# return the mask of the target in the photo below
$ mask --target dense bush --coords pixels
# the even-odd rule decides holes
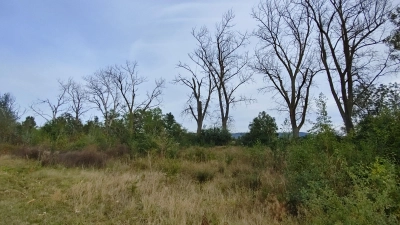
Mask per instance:
[[[86,150],[82,151],[68,152],[56,154],[52,154],[47,157],[42,159],[42,165],[53,165],[58,164],[62,165],[66,167],[90,167],[101,168],[105,166],[108,158],[106,154],[92,150]]]
[[[255,118],[253,120],[249,125],[249,133],[247,133],[242,137],[238,140],[244,145],[251,146],[258,144],[267,145],[267,146],[275,148],[276,143],[277,139],[277,126],[274,118],[270,116],[264,111],[259,113],[259,115]]]
[[[322,139],[321,134],[289,146],[288,152],[288,165],[286,173],[288,184],[287,200],[292,213],[296,215],[300,213],[309,224],[326,224],[327,220],[334,224],[338,223],[345,224],[397,224],[400,217],[398,204],[400,205],[399,191],[400,185],[395,167],[389,159],[380,158],[366,152],[370,151],[367,147],[355,144],[351,137],[340,140],[331,139],[327,142]],[[329,143],[327,147],[321,143]]]
[[[194,134],[193,135],[193,136],[188,138],[191,138],[192,144],[196,144],[202,146],[221,146],[228,145],[232,139],[230,132],[226,130],[216,127],[213,128],[209,128],[201,131],[200,137]]]
[[[373,152],[372,154],[384,157],[395,160],[396,164],[400,164],[400,111],[394,111],[385,110],[380,114],[375,116],[371,115],[367,116],[357,125],[356,130],[355,141],[361,145],[368,146]]]
[[[377,158],[375,162],[368,166],[360,165],[353,167],[346,168],[347,175],[349,176],[351,183],[348,192],[344,194],[339,192],[332,186],[324,186],[312,185],[307,191],[309,197],[305,203],[307,207],[306,217],[307,223],[314,224],[346,224],[399,224],[400,220],[400,188],[394,165],[385,159]]]

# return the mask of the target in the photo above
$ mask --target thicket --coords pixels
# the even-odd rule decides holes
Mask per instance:
[[[168,159],[163,167],[167,174],[174,176],[181,171],[181,164],[178,160],[191,160],[198,163],[216,160],[215,153],[203,147],[219,146],[236,144],[246,146],[240,148],[245,158],[254,170],[247,174],[231,174],[238,179],[234,183],[252,191],[261,192],[259,197],[276,195],[280,202],[285,203],[286,211],[301,223],[308,224],[398,224],[400,219],[400,184],[399,180],[400,170],[400,112],[397,108],[386,107],[376,114],[359,115],[360,120],[353,133],[341,137],[332,127],[326,108],[324,97],[320,96],[317,102],[318,109],[316,121],[309,134],[304,138],[277,137],[276,132],[277,127],[274,119],[263,111],[249,124],[250,132],[240,139],[233,141],[229,131],[218,128],[211,128],[203,130],[200,135],[188,132],[177,123],[172,114],[163,114],[159,108],[136,112],[134,117],[119,116],[110,123],[106,125],[97,118],[83,123],[69,114],[64,114],[38,128],[33,117],[29,117],[18,123],[16,113],[6,108],[8,99],[3,97],[1,125],[7,129],[1,129],[1,152],[15,155],[26,158],[40,160],[44,166],[59,164],[69,167],[104,167],[109,159],[115,157],[123,157],[134,159],[157,156]],[[263,183],[258,172],[268,166],[275,172],[285,174],[285,190],[268,190],[263,194]],[[213,179],[218,171],[223,172],[225,167],[201,169],[190,175],[201,184]],[[223,161],[228,167],[234,158],[232,154],[227,154]],[[135,119],[133,124],[128,119]]]

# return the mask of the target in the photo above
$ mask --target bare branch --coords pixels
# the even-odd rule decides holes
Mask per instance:
[[[331,0],[327,1],[309,0],[298,0],[300,5],[307,10],[307,14],[313,21],[316,26],[319,35],[318,40],[320,57],[328,78],[329,85],[334,99],[344,122],[347,132],[350,132],[354,126],[352,118],[354,105],[354,88],[357,83],[362,85],[372,83],[392,70],[394,64],[387,60],[389,52],[384,52],[380,46],[383,46],[384,37],[388,36],[386,29],[388,18],[392,9],[390,4],[391,0],[355,0],[339,1]]]
[[[252,81],[252,73],[245,70],[249,60],[248,53],[241,50],[248,44],[248,33],[243,34],[233,30],[233,24],[234,14],[231,10],[223,15],[221,22],[216,24],[215,32],[212,36],[207,28],[203,27],[197,31],[193,29],[192,34],[198,43],[198,48],[194,53],[189,56],[202,70],[206,74],[210,76],[215,87],[219,102],[219,112],[223,129],[227,129],[227,123],[229,118],[230,108],[234,105],[240,102],[252,100],[245,98],[235,98],[235,93],[240,86]]]
[[[38,115],[45,119],[46,121],[55,120],[59,114],[63,112],[68,111],[68,107],[62,107],[67,104],[67,97],[66,99],[67,90],[62,87],[62,83],[63,82],[59,81],[58,82],[60,86],[60,92],[57,96],[55,102],[53,102],[49,99],[40,99],[36,102],[30,105],[31,110],[37,115]],[[43,104],[50,109],[51,113],[51,114],[46,113],[41,109],[40,109],[39,105],[43,105]]]
[[[75,118],[75,120],[79,120],[81,116],[89,110],[91,109],[86,106],[86,104],[88,101],[88,94],[80,84],[76,82],[71,78],[70,78],[65,82],[63,82],[59,81],[61,88],[65,90],[66,94],[65,99],[68,104],[69,102],[69,109],[73,114]]]
[[[289,112],[290,120],[292,127],[293,136],[298,137],[300,130],[304,123],[309,104],[310,89],[313,83],[314,76],[320,71],[318,63],[315,63],[315,51],[312,47],[312,30],[313,28],[311,19],[307,17],[305,11],[292,2],[287,0],[271,0],[259,4],[257,8],[253,10],[252,16],[258,23],[258,29],[252,34],[259,39],[258,48],[255,53],[255,62],[250,66],[254,71],[263,75],[265,80],[269,85],[266,87],[259,89],[259,91],[273,91],[279,94],[283,101],[280,105],[280,110],[284,110]]]

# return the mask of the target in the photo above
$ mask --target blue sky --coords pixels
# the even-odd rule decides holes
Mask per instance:
[[[164,91],[162,108],[164,113],[172,112],[178,121],[190,130],[195,130],[195,121],[179,116],[187,98],[188,90],[183,87],[173,85],[169,83],[180,71],[175,67],[179,61],[189,62],[187,55],[197,47],[190,33],[192,28],[204,25],[213,30],[215,23],[220,21],[222,14],[231,8],[236,15],[235,22],[237,30],[251,32],[256,25],[250,14],[252,8],[260,1],[256,0],[200,0],[202,1],[154,0],[141,1],[135,0],[88,0],[84,1],[72,0],[0,0],[0,93],[11,92],[16,98],[17,102],[22,108],[26,108],[38,99],[54,99],[58,92],[57,79],[66,80],[70,77],[83,82],[82,78],[110,65],[122,64],[127,60],[138,62],[139,75],[147,77],[151,81],[141,87],[144,95],[154,79],[162,77],[168,82]],[[262,76],[255,76],[255,82],[242,87],[237,94],[246,94],[257,99],[257,103],[250,105],[237,105],[232,111],[234,122],[230,129],[235,132],[246,131],[249,123],[262,110],[276,118],[279,128],[287,115],[274,111],[275,104],[271,94],[261,94],[256,91],[262,86]],[[331,99],[328,103],[329,114],[339,127],[341,120],[338,111]],[[324,92],[328,98],[332,99],[328,91],[323,76],[314,91],[316,98],[319,92]],[[252,43],[247,50],[252,54],[256,40],[251,39]],[[85,118],[90,119],[96,112],[89,112]],[[24,116],[34,115],[29,109]],[[44,123],[39,117],[35,116],[39,123]],[[206,124],[211,125],[214,121],[207,121]]]

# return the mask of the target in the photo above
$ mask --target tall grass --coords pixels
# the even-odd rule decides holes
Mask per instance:
[[[0,216],[5,224],[27,224],[32,223],[49,224],[200,224],[206,221],[210,224],[278,224],[284,222],[296,224],[287,214],[284,202],[276,194],[277,190],[282,193],[285,188],[285,180],[282,174],[270,169],[267,163],[263,169],[252,164],[252,156],[245,149],[233,147],[210,149],[190,149],[178,159],[170,159],[156,155],[127,161],[118,159],[110,159],[104,169],[86,168],[67,168],[63,166],[44,167],[38,162],[4,156],[0,156],[0,171],[1,191]],[[191,157],[198,151],[203,151],[204,155],[213,156],[204,158]],[[228,154],[230,159],[226,160]]]

